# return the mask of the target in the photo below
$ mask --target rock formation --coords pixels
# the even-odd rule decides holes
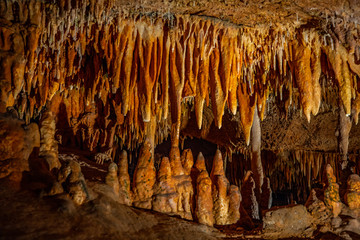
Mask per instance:
[[[128,169],[128,162],[127,151],[123,150],[120,155],[119,161],[118,162],[118,166],[119,190],[119,198],[120,202],[129,206],[131,206],[133,199],[133,195],[130,188],[131,188],[131,183],[129,174]]]
[[[187,219],[192,220],[192,204],[194,195],[192,183],[190,175],[186,175],[183,166],[181,162],[180,152],[178,148],[172,147],[170,151],[170,161],[172,177],[174,182],[176,191],[178,195],[178,199],[177,206],[178,209],[177,213],[183,218]],[[188,161],[184,160],[184,164]]]
[[[354,209],[360,209],[360,179],[359,175],[355,174],[351,174],[349,178],[347,184],[348,184],[348,188],[346,193],[345,194],[345,201],[349,208],[353,210]]]
[[[240,206],[242,199],[242,195],[241,197],[240,191],[238,187],[234,185],[232,185],[230,186],[229,195],[229,204],[228,215],[227,224],[235,224],[240,218]]]
[[[28,160],[30,155],[34,148],[40,147],[40,137],[38,125],[34,123],[27,125],[22,121],[18,119],[16,115],[14,116],[9,113],[0,114],[0,179],[4,178],[8,178],[14,182],[20,182],[22,178],[22,171],[29,171],[29,164]]]
[[[339,186],[336,181],[336,178],[333,171],[333,168],[328,164],[325,171],[326,171],[327,181],[327,186],[324,193],[324,201],[327,207],[331,209],[334,216],[335,217],[336,217],[340,214],[342,206],[342,204],[340,200],[339,191]]]
[[[260,219],[259,212],[259,205],[256,198],[255,191],[255,182],[252,176],[252,172],[248,171],[244,179],[241,187],[242,205],[252,219]]]
[[[150,142],[146,141],[142,147],[139,156],[134,175],[133,184],[133,192],[134,194],[133,205],[140,208],[151,209],[152,207],[152,203],[153,189],[155,182],[156,178],[156,174],[154,166],[154,160],[152,155]]]
[[[179,195],[175,189],[174,179],[172,177],[170,163],[168,158],[164,157],[161,161],[160,169],[157,174],[157,181],[154,190],[154,194],[153,198],[152,209],[156,211],[171,214],[176,214],[178,210],[177,206],[178,202]]]
[[[214,203],[214,207],[213,211],[216,225],[225,225],[227,222],[229,207],[229,199],[228,194],[230,187],[229,182],[225,176],[223,166],[223,162],[221,152],[217,150],[213,160],[213,164],[210,176],[212,181],[212,191]]]
[[[353,230],[360,225],[356,213],[359,208],[359,176],[349,174],[358,173],[359,164],[360,128],[357,124],[360,111],[360,6],[356,0],[272,1],[189,1],[127,1],[105,0],[75,1],[1,0],[0,5],[0,178],[17,182],[44,178],[47,182],[38,185],[51,188],[41,191],[52,198],[70,196],[78,206],[90,199],[84,175],[95,181],[108,184],[119,202],[131,206],[162,212],[211,226],[215,225],[240,224],[239,217],[261,220],[263,210],[270,209],[273,200],[280,204],[308,201],[307,207],[314,221],[302,206],[270,210],[264,218],[265,230],[281,232],[282,236],[310,236],[297,234],[323,222],[333,234],[347,234],[346,226]],[[70,151],[83,155],[81,159],[59,159],[59,154]],[[322,187],[321,182],[326,182],[323,198],[310,191],[313,186]],[[30,168],[28,163],[36,160],[42,172]],[[192,152],[206,155],[199,154],[195,166]],[[305,219],[291,218],[295,214],[302,214]],[[214,158],[210,177],[207,169]],[[341,219],[344,214],[351,215],[351,220]],[[155,159],[155,153],[162,157],[160,162]],[[109,163],[107,175],[104,164]],[[347,207],[341,203],[344,196]],[[288,230],[284,218],[291,226]]]
[[[58,182],[63,185],[64,190],[68,193],[71,199],[78,205],[80,205],[90,198],[85,179],[81,171],[81,167],[79,163],[73,160],[69,160],[62,165],[58,175]]]
[[[212,184],[211,180],[205,166],[205,160],[202,154],[203,153],[199,153],[196,163],[195,162],[195,167],[198,171],[196,182],[196,194],[195,215],[196,219],[199,223],[211,226],[215,223],[213,212]]]
[[[116,196],[119,196],[120,186],[118,176],[118,167],[116,163],[112,162],[109,165],[108,170],[107,177],[106,175],[105,183],[111,187]]]

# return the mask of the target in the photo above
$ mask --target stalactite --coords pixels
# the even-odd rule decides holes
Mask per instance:
[[[251,130],[251,149],[252,153],[251,162],[251,169],[254,175],[254,178],[256,187],[255,192],[258,200],[262,199],[261,198],[261,194],[262,186],[264,181],[264,177],[263,168],[261,160],[261,132],[260,119],[258,113],[257,106],[255,106],[254,117],[254,118]]]

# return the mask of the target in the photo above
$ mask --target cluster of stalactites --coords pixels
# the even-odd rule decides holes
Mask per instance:
[[[131,144],[145,139],[146,123],[152,120],[161,125],[167,125],[170,120],[174,123],[178,121],[182,100],[192,98],[198,127],[202,127],[204,105],[211,105],[216,126],[221,128],[225,109],[229,109],[232,114],[239,114],[245,138],[248,144],[256,104],[259,116],[263,119],[268,96],[273,93],[285,102],[286,110],[293,104],[302,109],[308,120],[319,112],[322,96],[320,77],[323,72],[329,79],[335,77],[339,90],[339,96],[347,114],[351,114],[352,106],[356,118],[359,111],[357,83],[360,74],[359,39],[359,26],[327,28],[329,34],[310,29],[299,29],[277,26],[257,28],[240,27],[198,17],[180,16],[175,17],[125,16],[109,1],[97,2],[91,1],[72,7],[70,2],[62,1],[57,6],[33,0],[19,5],[6,0],[4,15],[6,27],[1,27],[1,48],[6,52],[1,57],[1,98],[3,107],[17,105],[20,112],[28,118],[34,117],[46,103],[57,94],[61,95],[66,109],[68,125],[77,131],[79,126],[91,124],[84,116],[90,112],[97,121],[97,125],[104,125],[112,136],[114,132],[125,142]],[[160,127],[155,141],[160,142],[167,137],[169,127]],[[19,29],[30,23],[21,36]],[[18,8],[27,14],[22,15],[12,9]],[[92,131],[87,138],[97,139]]]
[[[323,173],[328,163],[334,168],[336,173],[339,174],[338,163],[341,159],[341,155],[338,153],[308,151],[296,150],[289,152],[283,152],[278,154],[275,161],[267,159],[264,168],[267,175],[271,176],[271,182],[274,190],[279,191],[289,189],[302,189],[303,192],[310,191],[312,187],[324,182],[324,177]],[[349,154],[348,156],[350,161],[356,163],[356,159],[358,158],[358,154]],[[340,177],[338,174],[336,177]]]

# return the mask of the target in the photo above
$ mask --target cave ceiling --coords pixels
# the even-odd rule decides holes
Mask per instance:
[[[81,143],[82,147],[89,150],[110,148],[115,141],[130,149],[136,149],[147,137],[154,146],[170,138],[173,145],[178,145],[180,140],[189,137],[202,138],[224,147],[230,151],[238,151],[250,144],[250,133],[255,111],[261,119],[262,133],[262,148],[271,150],[296,149],[323,151],[337,151],[338,108],[343,108],[347,115],[357,124],[360,105],[358,84],[360,72],[360,5],[355,1],[141,1],[32,1],[1,1],[0,6],[0,27],[1,98],[0,109],[3,113],[8,107],[14,107],[21,118],[28,122],[38,119],[47,108],[57,116],[58,135],[64,144]],[[350,151],[356,151],[358,127],[354,125],[350,134]]]

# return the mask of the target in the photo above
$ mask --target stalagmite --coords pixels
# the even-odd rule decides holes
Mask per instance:
[[[119,189],[119,201],[124,204],[131,206],[133,198],[132,193],[130,189],[131,184],[130,177],[128,171],[128,162],[127,151],[123,150],[120,155],[120,157],[118,163],[118,169]]]
[[[42,117],[40,124],[40,133],[41,137],[40,144],[40,149],[39,156],[45,158],[49,166],[49,170],[56,169],[60,169],[61,165],[58,158],[58,145],[55,139],[56,123],[55,115],[56,114],[51,111],[47,111]]]
[[[185,176],[186,175],[190,175],[191,173],[192,168],[194,164],[193,155],[191,149],[185,149],[182,154],[181,157],[181,161],[183,168]]]
[[[260,209],[262,210],[266,210],[271,208],[272,204],[272,190],[270,184],[270,179],[267,177],[264,178],[264,184],[263,182],[262,188],[260,204]]]
[[[213,214],[214,212],[215,223],[219,225],[223,225],[227,224],[228,213],[229,209],[229,200],[228,193],[230,186],[229,181],[226,179],[223,167],[223,162],[220,150],[217,150],[214,157],[212,170],[210,175],[212,182],[212,192],[214,204]]]
[[[255,191],[255,182],[252,176],[252,172],[248,171],[245,176],[241,189],[242,202],[241,204],[252,219],[260,219],[259,214],[259,206],[256,198]]]
[[[235,224],[240,218],[240,204],[242,200],[242,198],[240,192],[239,187],[235,186],[236,185],[232,185],[230,186],[229,195],[229,210],[228,215],[227,224]]]
[[[348,180],[347,183],[348,187],[346,192],[345,195],[345,201],[349,208],[353,210],[360,209],[360,179],[359,175],[355,174],[351,174],[353,175],[350,175]]]
[[[156,211],[171,214],[177,214],[177,208],[178,200],[179,196],[175,189],[174,179],[172,179],[171,168],[169,160],[166,156],[161,161],[160,168],[157,175],[157,180],[156,184],[154,188],[154,194],[153,198],[152,209]]]
[[[64,189],[69,195],[72,200],[78,205],[84,204],[83,203],[87,200],[90,198],[85,180],[85,179],[81,171],[81,167],[79,163],[73,160],[69,160],[62,165],[58,176],[58,181],[65,186]]]
[[[325,188],[324,197],[324,201],[327,207],[331,209],[334,216],[335,217],[337,217],[340,213],[342,208],[342,204],[340,200],[339,191],[339,186],[336,182],[336,178],[334,174],[333,169],[329,163],[325,168],[327,180],[327,187]]]
[[[175,186],[176,191],[178,195],[178,199],[177,206],[178,210],[177,213],[183,218],[187,219],[192,220],[192,216],[191,211],[194,194],[192,183],[190,175],[187,175],[184,173],[184,169],[182,165],[181,160],[179,148],[175,147],[172,147],[170,153],[170,161],[172,176]]]
[[[108,169],[108,173],[105,179],[106,184],[110,186],[113,190],[116,196],[119,196],[119,190],[120,188],[118,176],[118,167],[115,162],[111,162],[109,165]]]
[[[198,173],[196,181],[196,192],[195,215],[194,213],[196,219],[199,223],[207,225],[212,226],[215,222],[213,214],[213,208],[212,187],[212,183],[207,171],[205,167],[205,160],[202,154],[203,153],[199,153],[195,166],[195,167],[199,173]]]
[[[150,143],[147,139],[141,149],[139,156],[134,175],[133,184],[133,190],[134,196],[133,205],[140,208],[151,209],[152,207],[152,203],[153,187],[155,183],[156,174],[154,166],[154,160],[152,156],[151,147]]]

